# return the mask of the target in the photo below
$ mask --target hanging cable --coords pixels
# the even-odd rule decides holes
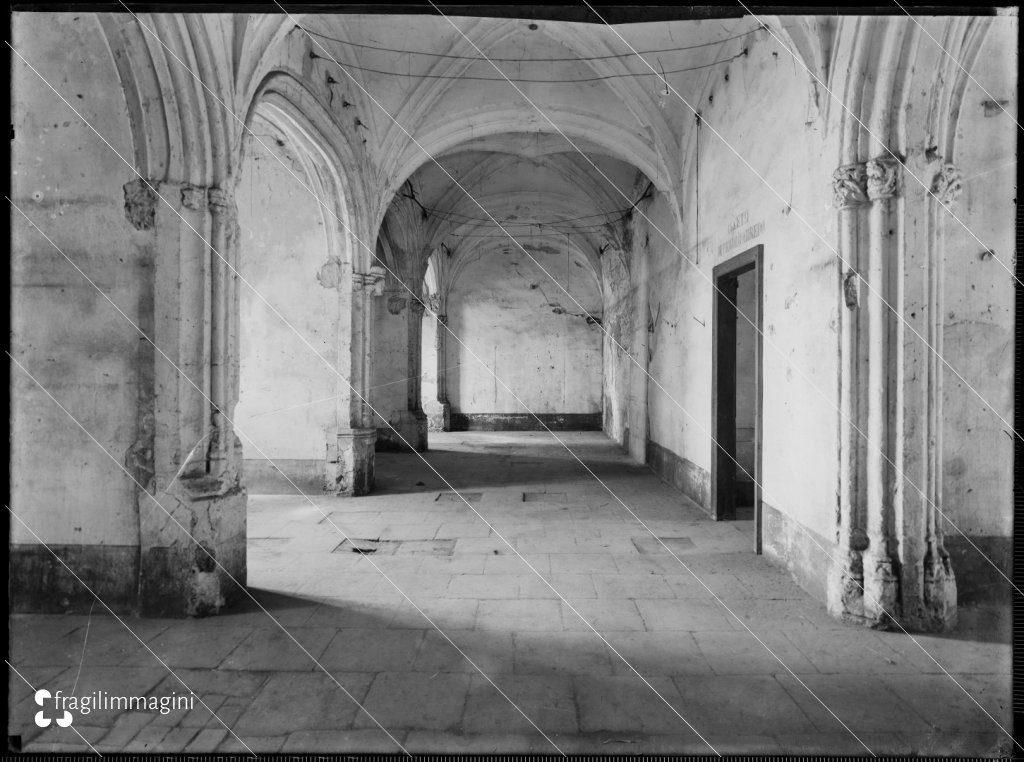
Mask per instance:
[[[417,79],[452,80],[502,82],[513,82],[531,84],[591,83],[629,77],[659,77],[654,72],[630,72],[591,77],[568,79],[536,79],[507,77],[487,77],[463,75],[419,74],[382,70],[339,61],[335,61],[342,67],[365,72],[389,76]],[[727,64],[748,55],[748,48],[744,48],[740,53],[725,59],[718,60],[702,65],[671,70],[663,73],[667,75],[702,70],[723,64]],[[312,51],[308,54],[311,59],[328,60]]]
[[[589,227],[599,228],[609,223],[617,223],[634,210],[638,204],[649,197],[654,183],[650,181],[641,196],[628,207],[607,212],[602,212],[576,217],[545,221],[535,221],[527,223],[521,223],[511,220],[503,224],[515,225],[523,224],[549,227],[575,221],[599,218],[605,218],[603,222],[580,226],[573,226],[574,229],[581,229]],[[425,206],[412,195],[403,194],[400,196],[414,201],[421,209],[430,214],[446,218],[459,218],[465,222],[477,222],[482,227],[492,227],[494,223],[491,219],[466,215],[450,210],[446,211]]]
[[[602,226],[611,216],[628,213],[633,207],[626,208],[563,219],[544,221],[538,221],[522,224],[536,224],[545,226],[598,218],[606,218],[605,222],[594,223],[595,226]],[[430,213],[440,217],[449,218],[455,218],[455,222],[468,223],[472,222],[479,223],[483,226],[493,227],[493,222],[487,218],[475,217],[452,211],[446,211],[427,207],[423,207]],[[513,220],[509,220],[508,224],[518,224]]]
[[[355,42],[311,31],[296,24],[296,29],[300,29],[310,35],[353,47],[395,53],[456,60],[480,60],[479,56],[437,53],[428,51],[406,50]],[[501,63],[529,63],[534,62],[543,63],[612,60],[631,57],[638,54],[626,53],[595,56],[560,57],[548,58],[500,58],[490,57],[489,60]],[[641,51],[639,55],[665,54],[692,50],[721,44],[732,40],[739,39],[766,29],[764,24],[750,30],[715,41],[686,46],[645,51]]]

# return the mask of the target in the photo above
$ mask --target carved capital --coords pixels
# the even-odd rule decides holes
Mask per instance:
[[[387,308],[389,313],[393,315],[399,315],[404,309],[407,302],[406,298],[396,294],[391,294],[387,300]]]
[[[353,273],[353,289],[366,291],[370,295],[380,296],[383,295],[384,279],[384,269],[377,266],[372,266],[369,273]]]
[[[939,202],[945,206],[950,206],[958,199],[963,187],[963,172],[954,165],[948,163],[942,165],[936,174],[932,182],[931,191]]]
[[[410,310],[414,313],[421,316],[424,312],[426,307],[422,301],[414,297],[415,298],[410,299]]]
[[[207,191],[208,205],[210,210],[214,212],[222,212],[234,210],[235,206],[233,195],[230,191],[220,188],[211,187]]]
[[[872,201],[893,198],[899,195],[901,188],[900,177],[901,179],[902,164],[894,159],[880,157],[866,161],[867,187],[867,195]]]
[[[124,195],[125,217],[136,230],[151,230],[155,223],[155,211],[157,196],[150,183],[140,178],[129,182],[123,186]]]
[[[196,211],[204,211],[208,208],[207,193],[207,189],[201,186],[183,185],[181,188],[181,203],[183,207]]]
[[[859,162],[841,166],[834,171],[833,178],[834,207],[838,210],[854,209],[866,205],[869,201],[867,194],[867,178],[866,163]]]

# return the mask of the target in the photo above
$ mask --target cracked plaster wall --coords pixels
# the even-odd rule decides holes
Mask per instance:
[[[601,296],[580,255],[574,253],[568,265],[564,249],[553,254],[538,248],[530,253],[580,303],[578,307],[518,249],[510,248],[509,255],[498,249],[467,265],[448,297],[449,324],[453,332],[535,413],[595,413],[601,410],[601,333],[596,326],[588,324],[584,311],[600,318]],[[457,341],[450,338],[447,344],[448,395],[453,411],[466,414],[485,413],[524,414],[528,411]]]
[[[329,262],[324,210],[310,192],[289,171],[308,184],[304,170],[288,150],[278,148],[270,138],[261,138],[274,153],[254,141],[245,162],[237,194],[241,232],[240,273],[333,366],[338,362],[339,341],[338,332],[339,296]],[[236,426],[253,440],[241,436],[247,461],[262,459],[257,447],[270,459],[320,461],[325,459],[325,444],[337,426],[336,401],[339,378],[252,290],[241,286],[241,325],[240,396],[235,415]]]
[[[778,45],[768,42],[752,46],[750,56],[729,66],[729,79],[710,80],[700,104],[703,118],[783,196],[777,198],[707,126],[700,131],[699,180],[695,161],[689,160],[683,184],[685,236],[678,248],[699,264],[700,274],[653,227],[675,235],[671,214],[660,195],[646,208],[651,224],[636,215],[628,275],[612,250],[603,254],[607,328],[632,353],[638,350],[638,258],[649,255],[649,369],[668,394],[648,382],[649,406],[645,412],[635,407],[637,375],[605,346],[604,401],[606,431],[621,443],[639,415],[648,414],[651,441],[708,473],[711,466],[712,267],[757,244],[764,244],[763,477],[765,502],[823,539],[834,537],[837,500],[839,259],[831,249],[837,246],[836,213],[832,207],[830,181],[836,163],[838,132],[835,109],[828,126],[809,98],[804,73]],[[955,161],[968,180],[953,211],[963,224],[941,211],[946,238],[943,355],[995,409],[995,415],[947,367],[944,371],[943,510],[1000,563],[1011,528],[1012,440],[997,415],[1012,423],[1012,278],[963,227],[971,228],[1012,269],[1013,237],[1015,145],[1013,120],[998,117],[990,98],[971,83],[965,96]],[[1013,59],[1016,19],[1000,19],[994,26],[975,77],[1016,115],[1015,67],[1004,64]],[[969,580],[979,562],[958,549],[955,561]],[[795,545],[784,550],[790,564],[815,567]],[[923,225],[924,210],[910,210],[906,225]],[[947,544],[960,544],[959,532],[946,525]]]
[[[426,311],[423,316],[421,346],[421,402],[423,409],[429,420],[429,424],[432,429],[441,429],[442,409],[441,403],[437,401],[438,365],[438,354],[437,350],[438,330],[445,330],[437,325],[437,320]]]
[[[943,218],[946,236],[943,357],[964,377],[959,380],[949,368],[944,368],[944,438],[943,511],[970,535],[1011,535],[1012,521],[1009,499],[1012,489],[1013,441],[1008,429],[966,385],[972,386],[1009,424],[1013,424],[1013,277],[986,252],[990,248],[1005,266],[1013,270],[1014,230],[1007,222],[1015,215],[1016,126],[1010,117],[989,105],[990,97],[1007,101],[1005,106],[1016,120],[1016,19],[997,19],[972,75],[976,81],[968,83],[958,134],[959,164],[965,176],[964,189],[953,210],[961,222],[948,215]],[[947,527],[947,534],[959,536],[956,530]]]
[[[829,196],[835,149],[820,120],[813,118],[803,71],[776,42],[752,44],[749,56],[728,66],[729,80],[711,80],[700,105],[703,119],[723,136],[783,198],[775,196],[708,127],[700,128],[699,181],[696,163],[690,160],[684,182],[686,238],[680,247],[691,261],[699,259],[700,272],[644,223],[638,223],[637,239],[650,238],[651,312],[658,316],[652,338],[651,373],[686,411],[653,387],[650,394],[651,439],[709,472],[711,467],[712,317],[711,268],[755,245],[764,244],[764,500],[821,535],[831,531],[836,501],[837,396],[838,352],[836,281],[838,261],[827,245],[836,246],[835,219]],[[665,233],[673,230],[667,210],[654,209],[651,218]],[[823,236],[826,246],[791,209],[791,205]]]
[[[118,463],[124,464],[146,487],[152,475],[152,426],[143,411],[150,407],[152,350],[139,334],[19,212],[11,208],[11,353],[98,441]],[[125,218],[123,185],[137,176],[25,63],[12,54],[12,200],[144,331],[152,331],[152,254],[147,233],[136,231]],[[21,370],[11,364],[11,507],[44,542],[52,545],[121,546],[138,545],[137,486]],[[95,15],[18,13],[12,19],[13,46],[130,162],[134,156],[122,88]],[[33,544],[38,541],[16,521],[11,520],[11,542]]]

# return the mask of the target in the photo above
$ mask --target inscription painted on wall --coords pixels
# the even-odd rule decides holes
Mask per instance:
[[[732,250],[761,236],[765,229],[765,222],[761,221],[751,224],[749,211],[743,211],[735,216],[728,224],[728,238],[717,246],[717,252],[719,257]]]
[[[742,227],[749,224],[749,211],[743,211],[734,218],[728,225],[728,231],[730,235],[734,234]]]

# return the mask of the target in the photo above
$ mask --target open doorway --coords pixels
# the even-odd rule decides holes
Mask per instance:
[[[753,521],[755,552],[761,553],[761,448],[762,346],[760,328],[762,320],[763,246],[757,246],[715,267],[712,275],[715,283],[713,349],[713,434],[714,438],[712,464],[712,512],[717,520]]]

